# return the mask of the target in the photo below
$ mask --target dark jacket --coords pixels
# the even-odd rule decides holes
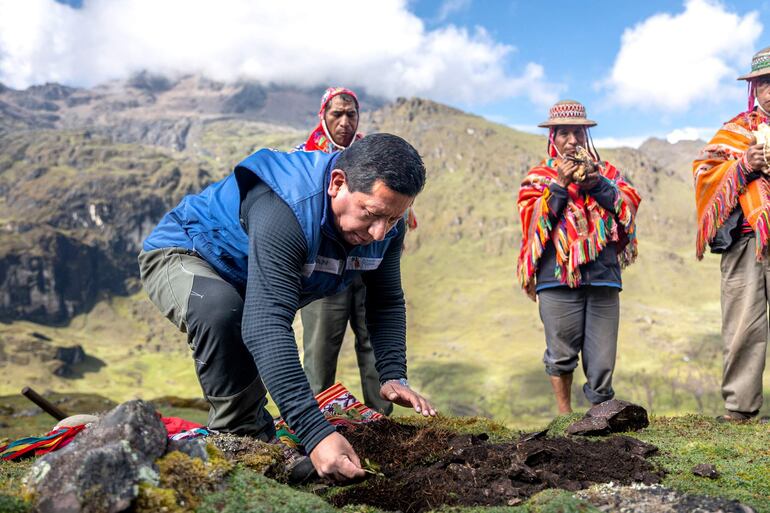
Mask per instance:
[[[742,234],[742,227],[744,220],[744,216],[739,203],[733,210],[728,218],[718,230],[713,239],[709,243],[711,253],[720,254],[728,251],[735,241],[742,237],[754,237],[753,233]],[[762,176],[760,172],[754,171],[746,173],[746,184]]]
[[[611,242],[601,251],[596,259],[580,266],[581,277],[581,286],[603,286],[622,287],[621,270],[617,255],[617,243]],[[553,242],[549,239],[538,264],[536,279],[536,291],[548,288],[566,286],[555,275],[556,267],[556,254]],[[561,215],[568,202],[568,191],[553,181],[550,186],[550,196],[548,200],[548,206],[551,213],[551,222],[555,224]],[[596,186],[587,191],[603,208],[612,211],[615,202],[617,191],[605,180],[599,180]]]

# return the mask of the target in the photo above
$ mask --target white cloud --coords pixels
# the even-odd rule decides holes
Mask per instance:
[[[328,5],[311,0],[280,2],[261,0],[160,0],[87,0],[81,9],[74,9],[49,0],[0,0],[0,81],[17,88],[47,81],[89,86],[145,69],[157,72],[199,72],[219,80],[230,80],[242,77],[268,82],[301,85],[342,84],[366,87],[369,92],[389,97],[418,95],[442,101],[481,104],[513,96],[525,97],[539,105],[554,102],[561,87],[547,81],[542,65],[528,62],[520,75],[511,75],[505,63],[515,48],[495,41],[483,29],[468,30],[448,24],[429,31],[418,17],[408,11],[408,0],[365,2],[349,0],[337,3],[333,12]]]
[[[609,90],[609,102],[626,106],[667,111],[684,111],[693,106],[701,106],[725,99],[736,100],[745,96],[745,87],[736,83],[735,77],[750,68],[750,61],[762,29],[756,10],[744,15],[729,12],[725,6],[715,0],[686,0],[684,12],[674,15],[666,13],[657,14],[623,32],[621,46],[608,80],[600,86]]]
[[[709,140],[717,131],[718,127],[683,127],[671,131],[666,136],[667,141],[672,144],[684,140]]]
[[[597,148],[613,148],[624,147],[637,148],[651,136],[647,135],[645,136],[615,137],[611,137],[597,138],[593,140],[594,144]]]
[[[468,8],[471,4],[471,0],[444,0],[439,8],[436,21],[441,22],[446,20],[451,14],[462,11]]]

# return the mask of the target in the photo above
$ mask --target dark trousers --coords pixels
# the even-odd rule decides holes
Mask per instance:
[[[139,263],[142,283],[150,299],[166,317],[183,332],[187,333],[197,376],[205,397],[210,404],[208,427],[216,430],[254,436],[267,440],[274,436],[274,427],[272,418],[266,409],[266,391],[258,373],[253,357],[244,345],[241,334],[241,322],[243,310],[243,299],[235,288],[221,278],[207,262],[191,251],[179,248],[168,248],[139,253]]]
[[[301,311],[303,330],[303,366],[313,392],[318,393],[334,384],[339,354],[347,327],[348,321],[355,335],[355,347],[363,393],[363,402],[369,407],[389,415],[393,409],[392,403],[382,398],[379,393],[380,388],[379,375],[375,366],[375,357],[366,326],[365,311],[366,288],[359,275],[347,289],[335,295],[318,300],[304,307]]]
[[[579,288],[557,287],[541,290],[538,294],[538,302],[541,319],[544,325],[546,338],[546,349],[543,360],[549,375],[558,376],[572,373],[578,364],[578,354],[582,352],[582,365],[587,381],[583,387],[584,394],[593,405],[613,398],[612,379],[615,364],[619,321],[619,288],[584,286]]]

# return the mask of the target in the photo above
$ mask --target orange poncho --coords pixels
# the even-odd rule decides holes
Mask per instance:
[[[755,233],[757,241],[756,254],[758,260],[763,259],[768,248],[768,229],[770,225],[770,189],[767,178],[761,177],[747,184],[745,174],[740,163],[750,145],[755,139],[751,132],[756,130],[759,124],[768,122],[768,118],[757,111],[749,111],[741,114],[724,124],[693,163],[693,168],[698,227],[696,243],[696,257],[702,259],[707,244],[711,241],[735,208],[739,203],[745,217]]]

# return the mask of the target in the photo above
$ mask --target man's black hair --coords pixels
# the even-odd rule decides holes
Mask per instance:
[[[353,103],[357,112],[359,112],[360,108],[357,99],[353,96],[346,93],[342,93],[337,95],[327,102],[324,108],[324,114],[326,114],[331,106],[333,98],[339,98],[345,103]]]
[[[381,180],[387,187],[396,192],[413,198],[423,189],[425,180],[425,167],[419,154],[408,142],[397,136],[385,133],[380,133],[367,136],[355,142],[341,153],[336,162],[335,167],[345,172],[349,191],[370,194],[375,181]]]

